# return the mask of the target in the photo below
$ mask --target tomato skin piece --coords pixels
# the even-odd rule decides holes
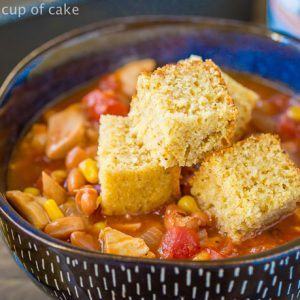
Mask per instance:
[[[284,139],[295,139],[300,138],[300,123],[297,122],[285,115],[285,116],[282,117],[278,125],[278,132],[280,136]]]
[[[199,252],[200,248],[200,242],[198,234],[195,230],[184,227],[173,227],[166,232],[162,239],[161,245],[160,246],[159,251],[162,257],[166,259],[186,259],[190,258],[194,256]]]
[[[95,89],[83,97],[82,101],[85,107],[86,112],[88,116],[91,120],[98,121],[101,115],[106,114],[125,116],[128,115],[129,107],[120,101],[119,101],[118,97],[115,92],[111,90],[103,91],[99,89]]]

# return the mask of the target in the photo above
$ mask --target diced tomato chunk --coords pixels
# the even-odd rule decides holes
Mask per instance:
[[[200,242],[199,237],[196,231],[185,227],[173,227],[167,231],[163,237],[160,247],[159,251],[163,258],[170,259],[187,259],[192,257],[198,253],[200,248]]]
[[[295,139],[300,138],[300,122],[295,121],[285,115],[285,116],[282,117],[278,124],[278,132],[280,136],[284,139]]]
[[[128,105],[121,102],[118,98],[117,94],[113,90],[102,91],[99,89],[95,89],[89,93],[85,96],[84,96],[82,100],[85,106],[86,112],[89,118],[92,120],[98,121],[102,114],[108,114],[124,116],[128,114],[129,109]]]

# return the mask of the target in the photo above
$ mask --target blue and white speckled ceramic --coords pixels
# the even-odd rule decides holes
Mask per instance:
[[[93,78],[124,64],[126,61],[138,58],[153,57],[161,64],[174,62],[191,54],[198,54],[205,58],[211,58],[224,67],[255,74],[285,84],[296,92],[300,92],[300,43],[264,29],[233,22],[195,18],[169,18],[163,17],[145,18],[124,19],[94,25],[63,36],[46,44],[23,60],[11,73],[0,90],[0,191],[5,192],[7,167],[13,146],[25,127],[43,107],[63,93]],[[262,254],[219,261],[203,262],[171,261],[150,260],[106,255],[82,250],[52,238],[35,229],[17,214],[2,194],[0,198],[0,228],[15,260],[31,279],[47,293],[61,300],[72,299],[133,299],[157,300],[169,299],[300,299],[300,246],[298,240]]]

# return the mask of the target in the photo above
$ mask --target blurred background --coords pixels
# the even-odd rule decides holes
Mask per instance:
[[[0,0],[0,85],[5,77],[17,62],[32,50],[43,43],[54,37],[72,29],[80,27],[90,23],[117,17],[139,15],[197,15],[209,17],[226,18],[255,22],[264,23],[266,18],[266,0],[187,0],[185,1],[179,0],[78,0]],[[53,16],[46,13],[42,15],[33,16],[30,12],[30,8],[34,6],[38,6],[43,3],[47,6],[62,6],[65,4],[79,7],[79,16]],[[27,13],[19,17],[13,13],[16,12],[15,7],[20,8],[20,6],[26,7]],[[13,10],[8,14],[8,6]]]

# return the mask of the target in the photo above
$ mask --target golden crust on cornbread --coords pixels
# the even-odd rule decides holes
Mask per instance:
[[[300,196],[300,171],[282,150],[278,137],[270,134],[256,135],[235,144],[231,147],[214,153],[204,160],[199,170],[194,176],[192,184],[191,193],[196,197],[201,208],[214,217],[221,232],[227,235],[237,242],[248,237],[279,220],[282,216],[286,216],[295,209],[296,203]]]
[[[120,215],[128,213],[147,213],[172,200],[173,197],[178,197],[180,193],[179,186],[180,168],[173,168],[165,169],[158,165],[150,156],[149,152],[142,144],[137,142],[136,137],[130,133],[130,119],[126,117],[110,116],[101,116],[100,127],[99,148],[98,153],[100,170],[99,175],[102,193],[101,192],[102,200],[101,204],[103,213],[107,215]]]
[[[132,130],[151,153],[153,159],[158,160],[161,166],[165,167],[180,166],[190,166],[202,160],[210,151],[219,149],[231,142],[235,128],[235,121],[237,117],[237,111],[228,91],[220,70],[211,60],[204,60],[192,58],[180,61],[175,65],[166,65],[150,73],[144,73],[139,76],[137,86],[137,95],[131,103],[131,110],[129,115],[132,120]]]
[[[259,98],[258,94],[237,82],[226,73],[222,72],[223,77],[227,86],[230,96],[232,97],[238,111],[238,116],[236,122],[236,127],[234,136],[234,140],[238,140],[242,137],[249,122],[251,118],[252,112]]]

